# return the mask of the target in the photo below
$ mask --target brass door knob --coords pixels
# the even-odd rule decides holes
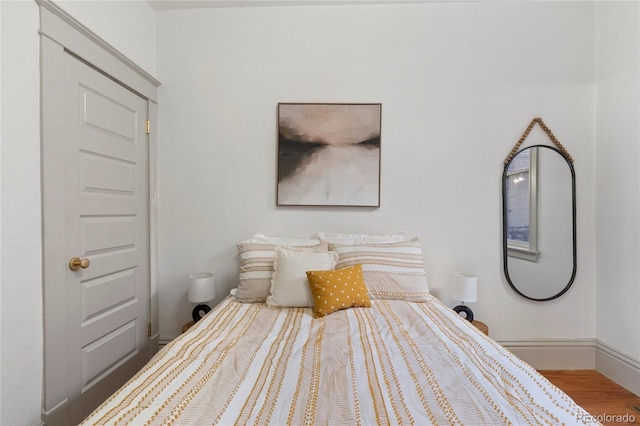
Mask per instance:
[[[74,257],[70,259],[69,263],[69,267],[72,271],[76,271],[80,268],[85,269],[89,267],[90,263],[89,259],[85,258],[82,259],[78,257]]]

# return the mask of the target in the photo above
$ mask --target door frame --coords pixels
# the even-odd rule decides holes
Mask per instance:
[[[60,268],[67,260],[60,257],[63,252],[52,247],[50,241],[61,236],[64,231],[65,218],[60,214],[56,215],[47,210],[47,206],[60,202],[56,195],[61,193],[61,179],[54,178],[61,169],[64,158],[56,152],[60,144],[55,143],[65,131],[61,126],[61,110],[55,100],[63,96],[61,80],[63,76],[59,65],[61,56],[71,54],[104,75],[136,93],[147,100],[147,112],[150,123],[148,159],[149,269],[149,320],[151,331],[149,346],[154,353],[157,349],[159,336],[157,272],[157,151],[158,81],[56,5],[46,0],[36,0],[40,13],[41,88],[41,147],[43,264],[44,344],[44,373],[42,418],[48,424],[66,424],[68,401],[66,392],[66,345],[64,339],[66,331],[66,315],[63,309],[47,309],[47,306],[66,306],[66,292],[64,286],[55,287],[54,283],[64,283],[65,268]]]

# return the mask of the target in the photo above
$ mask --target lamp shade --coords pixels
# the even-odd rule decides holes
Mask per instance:
[[[473,275],[462,273],[453,273],[451,291],[450,295],[452,299],[461,301],[462,302],[477,302],[477,277]]]
[[[189,275],[190,283],[188,298],[190,302],[200,303],[207,302],[215,298],[215,285],[213,275],[214,274],[206,272],[208,273],[196,273]]]

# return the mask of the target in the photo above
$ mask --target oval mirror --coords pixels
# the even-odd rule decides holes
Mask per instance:
[[[543,145],[535,145],[520,150],[505,164],[502,179],[503,219],[503,249],[504,271],[508,283],[517,293],[531,300],[544,301],[555,299],[565,293],[573,282],[576,273],[575,172],[571,161],[559,150],[554,147]]]

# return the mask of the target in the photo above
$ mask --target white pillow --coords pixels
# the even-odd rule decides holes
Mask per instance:
[[[400,233],[379,235],[360,234],[328,233],[320,232],[315,235],[321,241],[333,244],[376,244],[391,243],[407,241],[405,233],[401,232]]]
[[[278,237],[270,237],[260,233],[256,233],[248,242],[256,243],[273,244],[281,246],[303,246],[312,245],[320,243],[319,239],[314,237],[310,238],[300,238]]]
[[[318,270],[334,270],[338,258],[337,254],[329,251],[310,252],[298,250],[294,248],[279,247],[276,251],[276,256],[274,265],[275,269],[271,282],[271,292],[266,301],[267,305],[273,307],[314,307],[314,302],[307,276],[305,271]]]

